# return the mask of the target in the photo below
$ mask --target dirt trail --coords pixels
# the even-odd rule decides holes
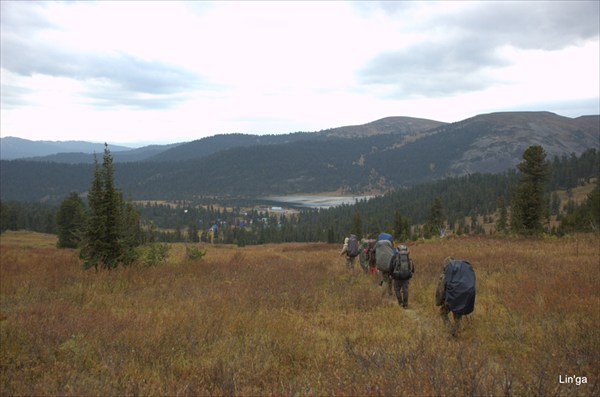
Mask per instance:
[[[407,318],[414,322],[418,328],[426,334],[431,335],[444,331],[442,321],[437,315],[437,311],[436,313],[427,314],[426,311],[434,309],[413,305],[409,305],[409,308],[405,309],[398,308],[401,312],[402,317]]]

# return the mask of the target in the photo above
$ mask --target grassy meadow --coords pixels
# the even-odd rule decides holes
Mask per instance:
[[[185,244],[173,244],[168,264],[155,267],[135,266],[108,271],[82,270],[77,251],[54,249],[55,236],[8,232],[0,236],[0,396],[27,395],[111,395],[182,395],[390,395],[599,396],[600,390],[600,242],[597,236],[583,236],[534,240],[469,238],[422,243],[410,246],[417,271],[410,285],[410,309],[402,310],[394,298],[383,296],[372,275],[347,272],[337,244],[289,244],[242,247],[201,245],[208,252],[200,261],[185,260]],[[474,314],[465,320],[459,336],[454,339],[444,327],[434,303],[434,293],[442,261],[447,255],[471,261],[477,276],[477,296]]]

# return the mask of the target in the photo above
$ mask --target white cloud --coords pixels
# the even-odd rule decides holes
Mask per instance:
[[[2,1],[1,136],[13,135],[31,139],[78,139],[115,142],[169,142],[190,140],[222,132],[275,133],[316,130],[371,121],[382,117],[400,115],[454,122],[480,113],[503,110],[549,110],[568,116],[599,113],[599,2],[258,2],[109,2],[39,3]]]

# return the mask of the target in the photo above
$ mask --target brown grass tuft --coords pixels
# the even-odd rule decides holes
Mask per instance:
[[[169,263],[155,267],[136,266],[101,272],[83,271],[76,251],[54,249],[49,236],[6,235],[0,239],[0,395],[477,395],[599,395],[600,303],[599,240],[594,236],[533,240],[458,239],[411,245],[411,253],[418,270],[410,285],[410,310],[401,310],[394,298],[382,297],[374,276],[347,271],[338,246],[323,244],[287,244],[237,248],[225,245],[202,245],[207,254],[199,261],[185,259],[185,245],[173,244]],[[446,255],[470,260],[477,274],[478,290],[475,312],[463,325],[459,338],[452,338],[443,326],[433,301],[436,282]],[[559,376],[587,376],[588,384],[559,384]]]

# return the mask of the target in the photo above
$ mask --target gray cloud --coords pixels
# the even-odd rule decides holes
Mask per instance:
[[[91,84],[82,94],[82,98],[89,104],[93,105],[94,107],[106,110],[117,107],[152,109],[164,109],[173,107],[189,99],[189,95],[183,93],[152,95],[146,95],[142,93],[117,89],[113,86],[109,84]]]
[[[0,1],[0,13],[1,23],[0,30],[3,37],[9,34],[21,36],[29,36],[32,31],[39,31],[47,29],[58,29],[58,27],[43,16],[42,11],[46,8],[46,4],[41,2]]]
[[[7,84],[3,83],[0,88],[1,96],[1,102],[0,106],[5,109],[9,109],[29,104],[26,99],[28,95],[32,94],[33,91],[31,89],[19,86],[12,84]]]
[[[47,30],[59,29],[43,18],[40,12],[44,6],[22,7],[18,4],[13,4],[9,7],[2,3],[2,46],[1,66],[6,70],[20,76],[30,76],[37,74],[76,79],[87,83],[92,82],[89,87],[100,87],[98,91],[91,89],[84,93],[90,97],[92,103],[107,105],[110,98],[114,105],[132,106],[146,108],[169,107],[184,99],[184,92],[209,86],[200,76],[192,71],[160,61],[142,59],[123,53],[95,53],[65,48],[43,38]],[[3,85],[2,104],[24,104],[24,91],[13,85]],[[111,87],[112,92],[106,93],[105,86]],[[103,84],[92,84],[97,81]]]
[[[455,41],[451,46],[443,42],[424,45],[416,45],[401,51],[383,53],[373,59],[362,72],[361,79],[364,84],[394,85],[392,96],[416,96],[426,93],[430,95],[450,94],[482,89],[494,82],[486,74],[486,67],[501,67],[508,64],[494,52],[489,50],[484,51],[480,49],[486,45],[476,38],[472,40]]]
[[[469,34],[477,34],[486,38],[490,45],[494,46],[508,44],[518,48],[527,49],[557,50],[599,36],[600,24],[599,20],[600,10],[600,1],[538,1],[524,2],[512,1],[510,2],[481,2],[467,11],[447,18],[440,17],[435,21],[443,26],[461,26]]]
[[[15,38],[3,41],[2,60],[2,67],[7,70],[19,75],[28,76],[35,74],[72,78],[79,80],[96,80],[105,81],[123,93],[140,94],[170,95],[185,92],[202,86],[203,81],[197,74],[179,67],[161,62],[144,60],[125,54],[100,54],[76,52],[48,45],[31,46],[26,40]]]
[[[471,7],[456,14],[438,15],[422,22],[422,29],[431,33],[429,40],[398,51],[382,53],[373,58],[358,74],[359,81],[365,85],[377,84],[387,86],[389,95],[396,97],[408,97],[425,95],[450,94],[480,90],[497,83],[487,74],[488,70],[508,66],[508,62],[500,57],[498,50],[507,44],[522,49],[558,50],[567,46],[579,44],[586,40],[597,38],[599,34],[599,1],[570,1],[561,2],[473,2]],[[402,12],[409,10],[403,6],[396,8],[385,5],[385,9],[400,18]]]

